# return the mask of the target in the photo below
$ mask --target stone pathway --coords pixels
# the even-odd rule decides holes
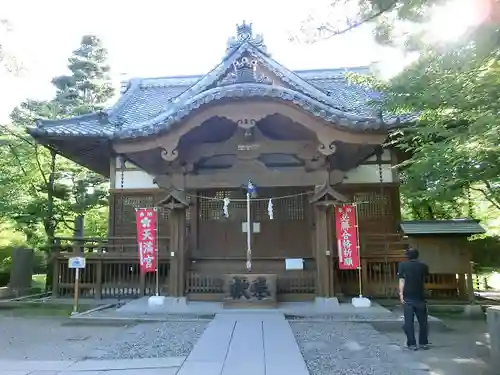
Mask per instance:
[[[192,375],[196,374],[213,375],[279,375],[283,374],[292,375],[310,375],[303,359],[291,329],[283,314],[274,312],[259,314],[249,313],[233,314],[235,313],[217,314],[215,318],[209,325],[180,370],[178,375]]]

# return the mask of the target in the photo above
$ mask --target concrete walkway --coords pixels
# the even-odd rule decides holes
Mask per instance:
[[[184,361],[185,357],[174,357],[172,358],[161,358],[118,360],[96,360],[74,361],[16,361],[0,360],[0,375],[100,375],[104,374],[109,375],[175,375]]]
[[[258,314],[252,313],[222,313],[216,315],[215,319],[211,322],[179,371],[177,375],[193,375],[197,374],[212,375],[283,375],[310,375],[303,359],[291,329],[283,314],[275,312]]]
[[[226,375],[309,375],[308,371],[289,324],[282,313],[270,311],[257,314],[252,312],[244,313],[218,313],[204,332],[188,357],[158,358],[119,360],[50,361],[0,361],[0,375],[119,375]]]

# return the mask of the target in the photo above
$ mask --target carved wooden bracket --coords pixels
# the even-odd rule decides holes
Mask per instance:
[[[317,149],[320,153],[326,156],[332,155],[336,150],[336,146],[333,141],[331,142],[320,141],[320,143]]]
[[[254,127],[255,127],[257,120],[253,118],[242,118],[244,119],[240,119],[236,122],[238,126],[239,127],[246,130],[250,129]]]
[[[164,147],[161,148],[161,155],[162,159],[163,159],[170,162],[174,161],[178,156],[177,144],[175,144],[173,148],[171,147],[168,148]]]
[[[160,147],[165,149],[167,160],[178,157],[174,152],[182,136],[212,117],[224,117],[236,123],[243,129],[252,128],[257,122],[266,117],[278,113],[291,119],[295,122],[303,125],[316,133],[317,137],[323,145],[320,150],[328,156],[335,152],[335,148],[331,145],[333,141],[362,144],[381,144],[387,139],[387,132],[375,133],[359,133],[346,131],[316,118],[297,107],[271,101],[260,100],[251,102],[243,101],[223,103],[215,103],[190,116],[177,127],[171,130],[168,134],[148,137],[137,141],[126,140],[113,142],[113,147],[116,153],[125,154],[143,151]]]

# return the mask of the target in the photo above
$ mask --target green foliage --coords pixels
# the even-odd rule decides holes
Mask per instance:
[[[425,196],[430,199],[452,202],[471,193],[479,200],[486,200],[495,210],[500,210],[500,121],[498,117],[500,110],[500,64],[498,47],[493,49],[485,48],[480,39],[484,34],[482,29],[468,40],[446,48],[431,48],[426,51],[418,62],[393,79],[387,93],[386,107],[393,112],[420,112],[419,122],[410,131],[402,132],[396,142],[399,147],[412,156],[407,162],[412,167],[405,170],[408,193],[425,192]],[[498,39],[500,30],[490,30],[490,35]]]
[[[412,49],[420,48],[422,44],[420,40],[423,31],[422,26],[430,19],[432,8],[447,3],[451,0],[333,0],[328,2],[328,5],[318,10],[316,14],[310,14],[302,21],[298,35],[292,36],[292,40],[301,40],[311,43],[346,33],[365,24],[372,24],[375,40],[384,45],[403,46]]]
[[[470,241],[471,248],[472,252],[472,258],[476,265],[476,268],[479,270],[487,268],[500,268],[500,236],[481,236]]]
[[[114,95],[106,63],[107,51],[96,36],[84,36],[80,46],[67,61],[71,74],[54,78],[52,82],[56,88],[55,97],[49,101],[26,100],[13,110],[11,116],[11,124],[3,127],[4,131],[1,136],[0,159],[0,219],[12,221],[14,229],[23,233],[27,246],[48,250],[46,241],[56,235],[71,236],[74,230],[73,221],[79,214],[90,218],[88,235],[103,235],[107,227],[106,210],[102,208],[107,206],[107,179],[60,156],[56,157],[53,170],[51,151],[39,145],[25,135],[25,129],[39,119],[55,119],[83,114],[102,109],[105,103]]]
[[[7,19],[0,19],[0,67],[5,70],[9,73],[16,74],[20,73],[23,68],[18,60],[9,48],[7,40],[8,38],[8,34],[12,31],[12,27],[10,23]]]
[[[399,149],[404,159],[400,166],[404,212],[408,218],[421,219],[443,219],[470,216],[488,220],[500,215],[500,121],[498,115],[500,111],[500,51],[499,46],[500,30],[492,25],[484,24],[460,42],[443,46],[429,46],[421,51],[420,59],[387,83],[372,77],[348,76],[355,82],[372,87],[383,92],[385,109],[395,114],[414,113],[419,115],[418,122],[392,135],[389,144]]]
[[[62,75],[54,78],[52,81],[57,90],[54,102],[59,105],[60,114],[64,116],[72,116],[84,114],[96,111],[102,109],[104,104],[112,97],[114,92],[110,79],[109,73],[110,69],[106,63],[108,51],[103,47],[99,38],[92,35],[85,35],[82,38],[80,47],[74,51],[72,56],[68,59],[68,67],[72,75]]]

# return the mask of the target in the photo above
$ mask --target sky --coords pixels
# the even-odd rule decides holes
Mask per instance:
[[[236,25],[244,20],[253,23],[254,32],[263,34],[268,50],[276,60],[290,69],[312,69],[365,66],[375,62],[386,72],[395,72],[407,62],[400,52],[375,45],[369,25],[360,27],[346,34],[313,44],[293,43],[289,41],[289,34],[297,30],[302,20],[311,12],[317,11],[327,0],[291,2],[286,0],[254,0],[244,3],[227,0],[194,0],[172,1],[158,0],[120,1],[87,0],[83,2],[73,2],[61,0],[1,0],[1,18],[9,19],[13,30],[2,38],[8,49],[22,61],[26,68],[19,78],[0,72],[0,122],[5,121],[13,107],[26,98],[41,99],[50,98],[54,91],[50,83],[52,77],[66,73],[67,57],[78,47],[82,35],[95,34],[101,38],[109,52],[109,61],[117,87],[121,79],[142,76],[147,77],[198,74],[204,74],[218,64],[223,56],[228,37],[235,35]],[[456,36],[470,18],[470,6],[474,0],[452,0],[456,11],[445,10],[438,13],[433,24],[435,37],[451,38]]]

